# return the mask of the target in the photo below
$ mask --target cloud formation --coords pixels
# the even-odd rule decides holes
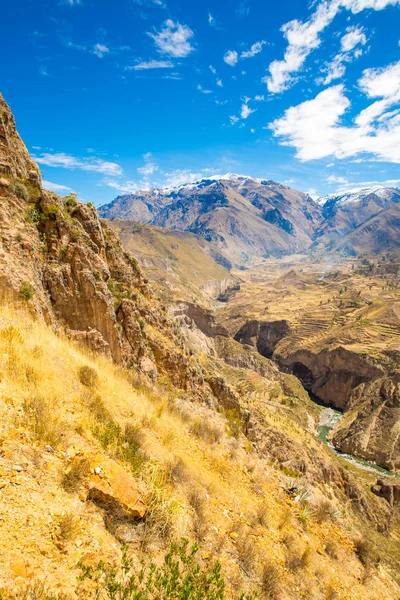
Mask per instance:
[[[367,98],[376,100],[356,116],[351,126],[343,126],[342,119],[351,104],[345,93],[343,85],[332,86],[319,94],[313,99],[292,107],[285,111],[284,115],[270,124],[275,136],[279,137],[282,145],[294,147],[298,158],[305,161],[332,156],[341,159],[352,157],[364,153],[374,156],[375,160],[400,163],[400,61],[379,69],[366,69],[358,83]]]
[[[224,56],[224,62],[233,67],[234,66],[237,64],[239,57],[238,58],[238,54],[236,51],[228,50]]]
[[[170,20],[166,20],[162,29],[155,33],[147,33],[154,41],[158,51],[171,57],[180,58],[188,56],[188,55],[195,50],[190,41],[194,36],[193,31],[187,26]]]
[[[270,93],[281,93],[290,87],[294,80],[294,75],[301,70],[309,54],[321,44],[320,34],[330,25],[338,13],[344,8],[356,14],[366,9],[381,10],[389,6],[400,5],[400,0],[320,0],[315,10],[308,21],[302,22],[296,19],[284,24],[281,30],[288,43],[285,51],[283,60],[274,60],[269,66],[269,74],[263,79]]]
[[[121,166],[116,163],[102,160],[94,157],[86,158],[80,158],[64,153],[43,153],[40,155],[32,157],[40,164],[51,167],[55,167],[73,170],[77,169],[89,172],[95,172],[107,175],[117,176],[123,173]]]
[[[170,61],[164,61],[151,60],[147,61],[143,61],[133,66],[127,66],[125,70],[137,70],[158,69],[166,69],[173,68],[174,64]]]

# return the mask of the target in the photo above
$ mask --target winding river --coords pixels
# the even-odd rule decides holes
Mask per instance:
[[[341,452],[335,448],[329,440],[329,435],[330,433],[340,421],[343,417],[342,413],[332,408],[322,408],[320,415],[320,419],[317,434],[318,439],[330,447],[336,455],[359,468],[383,476],[400,478],[400,474],[397,474],[366,460],[347,454]]]

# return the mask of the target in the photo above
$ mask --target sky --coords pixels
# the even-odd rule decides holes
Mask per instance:
[[[42,171],[44,186],[63,195],[75,191],[81,200],[100,206],[121,194],[148,187],[168,187],[229,172],[278,181],[315,197],[373,185],[400,186],[400,0],[286,0],[280,3],[261,0],[86,0],[21,0],[3,4],[0,73],[0,90],[16,116],[19,132]]]

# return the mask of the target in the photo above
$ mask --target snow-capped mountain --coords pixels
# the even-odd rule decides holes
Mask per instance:
[[[100,216],[111,219],[135,220],[175,230],[190,231],[217,245],[221,253],[237,266],[247,266],[267,256],[278,256],[309,250],[334,251],[339,250],[346,253],[377,252],[400,247],[400,189],[377,187],[354,190],[329,195],[314,201],[310,196],[273,181],[229,173],[225,175],[217,175],[194,182],[159,190],[149,189],[117,197],[113,202],[99,209]]]
[[[136,220],[177,230],[188,231],[198,234],[208,241],[215,242],[223,253],[237,266],[248,265],[264,256],[286,254],[302,251],[310,245],[315,228],[319,225],[321,218],[321,208],[306,194],[299,192],[277,182],[229,173],[205,178],[199,181],[161,190],[145,190],[116,198],[111,204],[102,207],[98,210],[102,217],[112,219]]]

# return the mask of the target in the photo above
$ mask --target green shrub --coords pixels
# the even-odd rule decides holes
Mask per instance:
[[[39,208],[35,206],[26,212],[26,220],[30,223],[36,226],[38,225],[41,219],[41,213]]]
[[[153,563],[143,565],[137,576],[133,569],[133,561],[128,557],[127,550],[124,549],[120,567],[113,564],[101,562],[95,568],[79,563],[82,573],[80,580],[91,580],[94,584],[93,596],[98,600],[152,600],[158,598],[165,600],[224,600],[227,596],[225,590],[225,582],[221,570],[221,565],[217,562],[209,569],[204,568],[196,559],[198,548],[197,543],[190,547],[186,539],[179,546],[172,543],[161,567]],[[242,600],[253,598],[244,594],[239,594],[235,597]]]
[[[35,291],[33,287],[30,283],[26,281],[22,281],[21,284],[19,292],[20,296],[26,301],[28,301],[34,297]]]
[[[24,183],[17,181],[14,185],[13,187],[14,191],[18,198],[25,201],[25,202],[29,202],[30,198],[30,195],[28,190]]]

